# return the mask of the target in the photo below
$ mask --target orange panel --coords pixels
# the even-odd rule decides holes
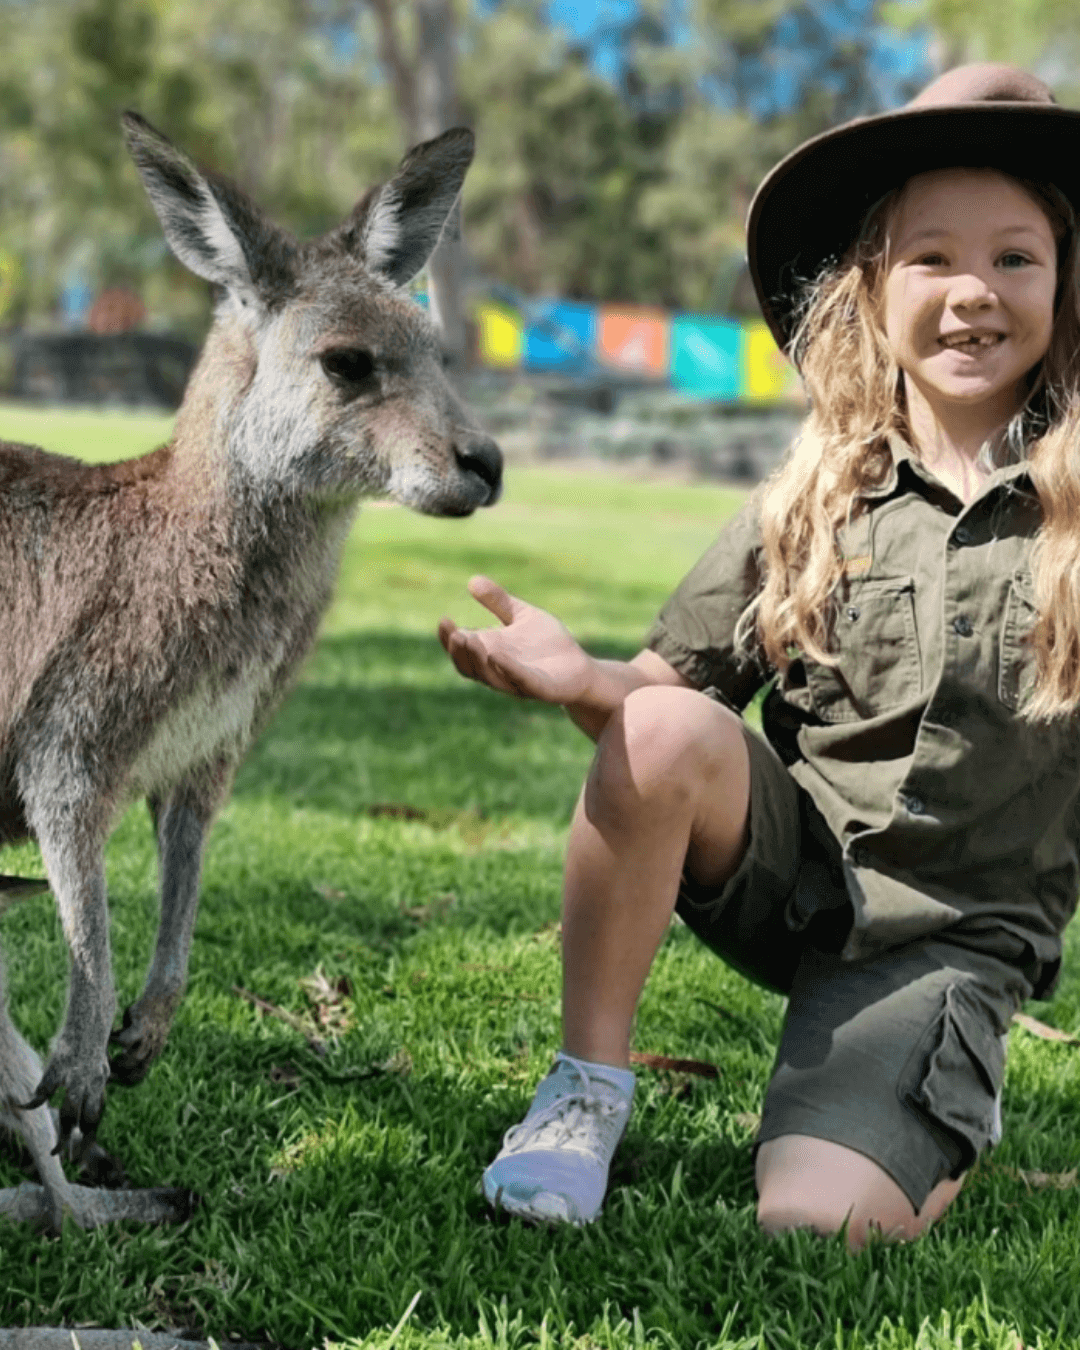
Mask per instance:
[[[598,356],[604,364],[626,372],[657,378],[665,378],[668,372],[670,319],[662,310],[601,307],[597,335]]]

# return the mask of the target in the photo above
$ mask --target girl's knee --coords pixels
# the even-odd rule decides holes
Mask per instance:
[[[747,754],[740,718],[695,690],[668,686],[646,686],[632,692],[614,714],[599,741],[597,753],[586,787],[586,805],[599,810],[606,803],[614,805],[617,810],[647,803],[653,805],[667,798],[674,803],[691,801],[701,786],[722,775],[734,760],[746,761]]]
[[[940,1182],[917,1213],[902,1188],[875,1162],[861,1154],[831,1142],[799,1136],[785,1136],[762,1145],[758,1157],[757,1176],[759,1196],[757,1219],[763,1230],[771,1235],[803,1227],[823,1236],[833,1234],[846,1227],[848,1247],[857,1252],[875,1235],[888,1240],[912,1240],[925,1231],[945,1210],[959,1191],[963,1180]]]

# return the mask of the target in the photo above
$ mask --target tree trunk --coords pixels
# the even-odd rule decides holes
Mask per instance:
[[[456,82],[456,27],[451,0],[414,0],[417,25],[416,59],[410,63],[401,46],[394,17],[395,0],[368,0],[377,18],[380,34],[380,59],[393,91],[407,146],[432,138],[460,121]],[[466,334],[460,204],[454,207],[438,247],[427,265],[429,310],[452,369],[463,367],[466,356]]]
[[[456,80],[457,41],[455,20],[451,0],[415,0],[418,32],[415,90],[416,128],[418,139],[426,141],[460,121]],[[464,260],[461,239],[461,215],[459,202],[454,208],[440,243],[428,264],[429,311],[442,339],[443,346],[452,367],[461,368],[466,360],[466,328],[463,278]]]

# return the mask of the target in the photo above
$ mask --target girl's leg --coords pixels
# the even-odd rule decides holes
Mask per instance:
[[[743,727],[737,716],[695,691],[671,686],[648,686],[632,693],[604,730],[572,824],[566,867],[563,924],[563,1007],[564,1049],[579,1059],[622,1067],[629,1063],[630,1031],[635,1008],[654,957],[673,913],[684,863],[696,882],[720,885],[737,867],[747,844],[750,768]]]
[[[563,926],[564,982],[564,1050],[538,1089],[525,1119],[506,1134],[501,1152],[483,1174],[483,1190],[491,1204],[528,1218],[586,1223],[598,1216],[606,1188],[610,1163],[629,1117],[635,1079],[628,1065],[630,1028],[637,1000],[675,905],[684,862],[702,884],[721,883],[737,866],[746,847],[750,768],[740,719],[693,690],[655,685],[633,692],[605,729],[573,823],[568,853]]]
[[[759,1147],[756,1165],[759,1223],[769,1233],[805,1227],[822,1234],[836,1233],[846,1223],[849,1249],[859,1251],[874,1232],[893,1239],[915,1239],[944,1212],[962,1188],[963,1178],[939,1182],[917,1213],[901,1187],[877,1164],[860,1152],[820,1138],[791,1134],[765,1142]]]

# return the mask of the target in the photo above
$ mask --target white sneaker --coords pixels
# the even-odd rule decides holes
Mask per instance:
[[[581,1061],[560,1052],[550,1073],[541,1081],[525,1119],[505,1133],[502,1149],[483,1174],[483,1192],[491,1205],[517,1215],[543,1221],[562,1221],[581,1226],[598,1218],[606,1191],[611,1161],[629,1120],[636,1078],[631,1070]]]

